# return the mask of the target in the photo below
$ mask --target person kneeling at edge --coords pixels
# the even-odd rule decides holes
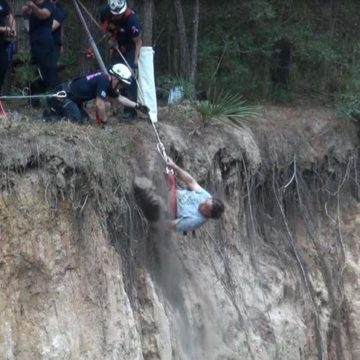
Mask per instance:
[[[177,217],[171,221],[171,228],[181,232],[185,232],[194,230],[200,227],[210,219],[219,219],[222,215],[224,211],[224,205],[222,201],[212,196],[198,184],[196,180],[186,171],[174,163],[172,159],[168,157],[167,166],[172,168],[180,180],[186,185],[187,189],[176,189],[177,211]],[[155,193],[155,189],[151,181],[146,178],[136,178],[133,185],[136,200],[148,221],[153,222],[160,220],[160,213],[165,209],[161,198]]]
[[[120,90],[123,85],[131,83],[131,71],[123,64],[115,64],[110,67],[109,71],[109,75],[103,72],[98,72],[90,74],[86,76],[62,83],[54,89],[54,93],[61,91],[66,91],[66,98],[52,97],[48,99],[48,104],[50,108],[50,114],[48,109],[44,115],[45,119],[54,115],[67,118],[72,122],[81,123],[85,120],[89,120],[89,116],[83,108],[84,103],[91,100],[96,99],[96,120],[100,126],[104,126],[107,122],[105,108],[105,100],[107,97],[116,98],[123,105],[140,111],[144,113],[148,113],[149,109],[145,106],[130,100],[120,94]]]

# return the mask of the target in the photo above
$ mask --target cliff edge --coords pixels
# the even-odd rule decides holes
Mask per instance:
[[[356,124],[336,118],[332,110],[323,108],[269,107],[255,119],[217,119],[206,126],[186,108],[174,107],[160,110],[159,134],[170,155],[196,177],[200,184],[226,201],[226,212],[221,221],[212,221],[196,232],[196,236],[173,233],[161,227],[152,232],[133,198],[132,183],[135,175],[150,177],[165,198],[168,190],[164,166],[156,148],[156,138],[151,124],[141,121],[131,125],[116,125],[108,132],[92,126],[78,126],[64,122],[45,124],[35,121],[17,121],[10,130],[0,130],[0,347],[1,359],[21,359],[190,360],[276,360],[353,360],[360,359],[360,229],[358,136]]]

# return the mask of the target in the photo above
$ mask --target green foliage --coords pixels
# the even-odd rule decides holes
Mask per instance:
[[[60,60],[60,64],[65,66],[64,67],[64,73],[62,76],[65,78],[72,78],[75,71],[74,71],[79,65],[79,56],[78,52],[72,51],[67,51],[62,54],[61,55]]]
[[[340,94],[353,94],[360,90],[360,48],[358,40],[358,15],[360,11],[360,4],[359,0],[338,1],[334,7],[331,1],[232,0],[225,3],[213,0],[201,1],[197,76],[196,83],[197,90],[207,89],[214,86],[225,89],[232,93],[242,94],[249,99],[264,99],[275,101],[291,101],[295,94],[308,95],[321,93],[331,99],[339,98]],[[184,90],[185,98],[191,99],[192,88],[186,79],[189,74],[178,75],[180,70],[179,41],[173,2],[169,1],[155,2],[156,10],[156,17],[153,41],[156,49],[155,62],[158,87],[166,98],[171,88],[181,86]],[[65,22],[64,51],[60,60],[63,67],[62,79],[81,75],[98,66],[84,60],[84,51],[89,46],[72,3],[63,2],[69,16]],[[285,37],[291,45],[291,59],[288,88],[278,87],[271,78],[271,69],[277,42]],[[35,73],[30,63],[30,59],[26,59],[16,68],[14,88],[21,88],[34,79]],[[183,1],[186,26],[191,51],[191,33],[193,25],[193,1]],[[100,2],[85,0],[84,2],[93,15],[97,16]],[[96,42],[103,36],[94,25],[89,23]],[[141,8],[143,1],[135,2],[140,17],[144,20]],[[99,44],[101,52],[105,54],[105,41]],[[29,56],[28,53],[18,53],[17,57]],[[347,103],[343,98],[340,107]],[[107,65],[110,60],[103,57]]]
[[[212,119],[212,118],[224,116],[241,117],[250,117],[254,116],[259,112],[259,108],[251,105],[247,105],[247,102],[239,95],[235,93],[221,89],[210,89],[208,92],[208,100],[194,102],[193,105],[196,109],[201,115],[204,122],[205,123]]]
[[[360,51],[357,39],[358,35],[357,28],[360,3],[353,0],[345,3],[337,3],[336,7],[331,8],[331,2],[321,4],[317,2],[285,2],[277,0],[245,0],[241,2],[232,0],[225,5],[211,0],[207,5],[203,4],[201,38],[199,49],[199,68],[198,87],[206,88],[214,84],[244,94],[248,98],[261,98],[270,94],[270,99],[285,101],[293,99],[291,93],[304,94],[319,93],[327,95],[330,100],[346,89],[351,81],[360,81],[360,76],[355,80],[352,74],[354,65],[360,61]],[[289,86],[287,90],[275,87],[271,84],[270,67],[276,42],[285,36],[291,45],[291,56]]]
[[[287,89],[280,85],[271,86],[270,84],[270,99],[275,103],[287,103],[292,101],[293,100],[293,96],[292,95]]]
[[[16,54],[17,58],[22,65],[17,66],[14,78],[11,84],[11,92],[15,94],[21,93],[24,87],[28,86],[29,83],[33,81],[38,77],[35,66],[31,64],[31,57],[30,52],[23,51]]]
[[[344,95],[343,95],[337,107],[337,115],[341,117],[343,117],[354,120],[360,120],[360,95],[348,94]]]

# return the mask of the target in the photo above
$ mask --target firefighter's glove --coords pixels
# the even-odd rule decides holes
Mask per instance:
[[[136,109],[145,114],[148,114],[150,110],[147,106],[139,103],[137,103],[135,109]]]

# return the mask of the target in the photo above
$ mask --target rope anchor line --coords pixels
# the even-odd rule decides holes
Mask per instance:
[[[21,95],[8,95],[0,96],[0,99],[18,99],[45,98],[53,97],[60,98],[65,98],[67,97],[67,93],[63,90],[56,93],[50,94],[29,95],[25,94]]]

